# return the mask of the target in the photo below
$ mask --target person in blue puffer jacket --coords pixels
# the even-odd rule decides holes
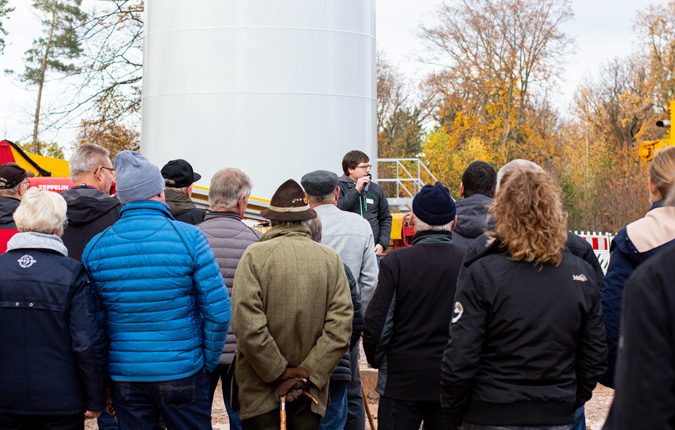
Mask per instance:
[[[670,244],[675,243],[675,207],[663,206],[664,199],[675,182],[675,146],[661,151],[655,156],[650,165],[648,183],[651,206],[650,211],[642,218],[621,229],[614,238],[611,245],[611,256],[601,295],[603,315],[606,331],[609,351],[607,371],[599,381],[603,385],[614,388],[614,378],[620,335],[623,293],[624,285],[635,269],[650,257],[660,252]]]
[[[157,428],[160,415],[169,429],[211,428],[211,404],[209,396],[209,374],[217,365],[227,334],[231,314],[230,299],[218,266],[204,234],[194,226],[174,220],[164,201],[164,180],[158,168],[138,152],[122,151],[115,158],[118,195],[123,206],[120,220],[93,238],[85,249],[82,260],[89,273],[100,307],[96,317],[103,323],[108,341],[108,372],[112,381],[111,396],[121,428]]]

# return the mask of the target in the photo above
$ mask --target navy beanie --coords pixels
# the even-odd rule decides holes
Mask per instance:
[[[426,223],[433,226],[445,225],[453,221],[456,214],[456,205],[447,187],[443,186],[439,181],[434,185],[425,185],[413,199],[412,208],[413,212],[417,218]]]
[[[162,176],[158,167],[152,163],[139,153],[134,151],[125,150],[117,154],[115,160],[116,186],[117,194],[121,203],[124,204],[134,201],[146,200],[161,193],[165,187],[165,180]]]

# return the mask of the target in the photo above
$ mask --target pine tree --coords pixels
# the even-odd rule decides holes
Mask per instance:
[[[38,130],[42,97],[47,71],[53,71],[67,76],[78,73],[80,69],[74,62],[82,53],[78,36],[78,28],[86,19],[86,15],[81,9],[81,0],[34,0],[32,5],[38,13],[42,15],[43,36],[34,40],[31,48],[26,53],[26,66],[24,72],[20,77],[22,81],[38,87],[38,91],[35,115],[33,137],[31,148],[33,153],[39,154]]]

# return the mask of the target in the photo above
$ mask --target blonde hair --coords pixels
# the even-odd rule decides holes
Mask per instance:
[[[17,227],[20,232],[35,232],[48,234],[52,234],[56,230],[58,236],[62,235],[66,218],[67,204],[63,197],[54,192],[31,187],[23,196],[20,204],[13,215]]]
[[[512,260],[518,261],[522,260],[539,264],[549,263],[557,266],[561,263],[567,238],[567,224],[558,189],[553,179],[546,172],[529,169],[510,172],[503,180],[494,202],[495,224],[495,231],[488,234],[499,239],[508,249]]]
[[[675,147],[671,147],[659,151],[652,160],[649,169],[649,174],[653,182],[663,198],[666,198],[675,180]]]

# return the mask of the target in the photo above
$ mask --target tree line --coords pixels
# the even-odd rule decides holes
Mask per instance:
[[[554,174],[560,183],[571,229],[615,232],[626,224],[642,216],[649,208],[647,185],[648,164],[639,159],[639,143],[664,138],[668,130],[656,127],[656,121],[668,117],[666,110],[675,92],[675,2],[646,8],[636,15],[634,27],[637,50],[625,57],[614,59],[603,65],[596,78],[589,78],[576,89],[569,115],[563,115],[549,102],[573,48],[572,40],[561,31],[561,24],[572,18],[570,0],[455,0],[442,3],[436,11],[437,25],[420,27],[419,38],[425,47],[420,59],[435,66],[434,71],[419,82],[410,82],[388,62],[384,53],[378,53],[378,157],[420,157],[435,176],[450,187],[456,197],[463,170],[472,160],[484,160],[497,168],[515,158],[531,159]]]
[[[526,158],[539,163],[558,178],[572,229],[612,231],[639,217],[648,209],[646,186],[647,164],[641,161],[637,153],[640,142],[664,138],[666,130],[655,127],[655,120],[664,118],[675,89],[675,1],[641,10],[635,18],[634,31],[637,49],[631,54],[605,63],[596,78],[589,79],[576,88],[570,115],[562,114],[550,101],[574,48],[573,40],[562,31],[562,25],[572,18],[572,0],[446,0],[435,9],[436,24],[419,26],[418,37],[423,47],[419,60],[434,66],[433,71],[417,83],[408,78],[387,61],[384,51],[377,54],[377,109],[378,157],[391,158],[419,157],[457,197],[462,170],[473,160],[485,160],[497,168],[513,158]],[[41,18],[42,31],[25,54],[25,70],[7,72],[36,92],[33,140],[23,144],[35,153],[59,154],[58,145],[39,142],[40,131],[79,121],[79,134],[75,145],[94,141],[109,148],[114,155],[122,149],[138,149],[142,74],[143,0],[111,0],[104,3],[78,0],[33,0],[32,7]],[[45,110],[40,102],[43,86],[66,81],[74,83],[61,105]],[[0,0],[0,54],[9,37],[2,23],[13,12],[7,0]]]

